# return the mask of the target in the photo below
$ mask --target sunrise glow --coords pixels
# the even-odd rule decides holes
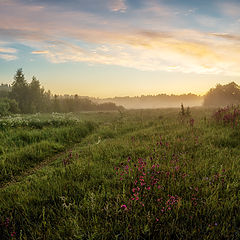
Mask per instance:
[[[83,96],[106,97],[148,94],[169,93],[178,94],[192,92],[198,94],[203,94],[211,87],[218,83],[224,84],[230,81],[240,82],[240,1],[225,1],[219,0],[205,1],[176,0],[172,1],[160,0],[77,0],[64,1],[60,0],[0,0],[0,79],[2,83],[11,83],[16,69],[22,68],[29,81],[34,74],[46,88],[57,94],[78,94]]]

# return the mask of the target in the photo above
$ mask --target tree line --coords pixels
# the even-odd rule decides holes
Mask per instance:
[[[231,83],[225,85],[217,84],[215,88],[211,88],[208,92],[204,97],[204,99],[203,106],[208,107],[223,107],[229,105],[239,105],[240,103],[240,88],[235,82],[231,82]]]
[[[95,103],[89,99],[79,97],[78,95],[70,96],[52,95],[50,91],[45,91],[44,87],[42,87],[40,81],[34,76],[29,84],[26,80],[22,69],[18,69],[14,76],[14,80],[10,86],[5,84],[0,85],[0,116],[6,115],[12,113],[31,113],[44,112],[42,113],[57,112],[62,113],[84,111],[101,111],[122,110],[122,107],[110,102],[106,103],[100,104]]]
[[[211,88],[203,97],[192,94],[174,95],[159,94],[154,96],[126,97],[103,99],[92,99],[79,97],[78,95],[70,96],[52,95],[50,91],[45,91],[40,82],[34,75],[30,83],[27,82],[23,73],[22,69],[18,69],[14,76],[14,80],[11,85],[5,84],[0,84],[0,116],[7,115],[11,113],[34,113],[41,112],[45,113],[56,112],[63,113],[85,111],[101,111],[122,110],[125,108],[116,105],[123,105],[130,108],[141,108],[164,107],[168,106],[171,107],[176,106],[176,103],[183,103],[188,106],[193,105],[193,106],[200,105],[199,103],[206,107],[221,107],[233,104],[240,104],[240,87],[234,82],[224,85],[218,84],[215,88]]]
[[[121,105],[127,108],[139,109],[140,108],[158,108],[175,107],[179,107],[181,103],[185,103],[183,104],[191,107],[192,106],[201,106],[203,101],[203,97],[201,96],[196,95],[196,94],[189,93],[187,94],[176,95],[172,94],[170,95],[166,94],[150,95],[146,95],[131,97],[127,96],[123,97],[118,97],[103,99],[95,99],[93,100],[99,103],[108,102],[112,102],[118,105]]]

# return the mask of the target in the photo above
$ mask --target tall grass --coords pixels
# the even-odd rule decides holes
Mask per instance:
[[[8,125],[1,133],[0,154],[0,182],[1,184],[8,181],[13,177],[30,168],[49,157],[50,157],[59,152],[60,152],[76,143],[80,142],[82,139],[93,131],[97,125],[92,122],[83,122],[64,120],[61,119],[59,123],[57,119],[54,120],[54,125],[45,124],[46,120],[39,120],[37,126],[35,125],[35,121],[24,120],[23,122],[28,122],[28,125],[22,124],[15,126]]]
[[[85,137],[82,142],[71,151],[43,169],[15,184],[0,190],[0,207],[1,217],[0,234],[3,239],[130,239],[240,239],[239,198],[240,180],[239,148],[232,145],[227,146],[219,144],[220,139],[226,139],[230,141],[230,136],[236,135],[236,129],[220,126],[212,121],[212,112],[199,109],[191,109],[194,125],[187,121],[183,122],[179,119],[177,110],[130,111],[125,113],[125,116],[117,119],[114,112],[109,121],[102,121],[99,127],[92,134]],[[101,141],[97,141],[100,135]]]

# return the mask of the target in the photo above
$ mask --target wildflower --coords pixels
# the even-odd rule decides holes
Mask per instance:
[[[190,127],[193,127],[194,125],[194,119],[192,117],[189,121]]]
[[[127,206],[124,204],[120,206],[122,207],[120,208],[124,208],[122,209],[127,210]]]
[[[181,166],[175,166],[175,170],[178,171],[179,171],[180,167]]]

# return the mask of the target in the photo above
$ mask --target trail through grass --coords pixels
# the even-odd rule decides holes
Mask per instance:
[[[212,111],[197,109],[191,111],[194,124],[190,124],[189,119],[181,119],[178,114],[178,110],[158,110],[132,111],[126,112],[124,116],[120,116],[115,113],[111,114],[99,114],[84,117],[98,120],[99,127],[87,136],[69,152],[56,158],[47,165],[28,176],[22,178],[20,182],[7,186],[0,190],[0,206],[1,218],[0,233],[4,239],[10,239],[12,234],[15,239],[194,239],[240,239],[239,201],[240,193],[240,166],[239,161],[240,149],[234,144],[225,144],[239,138],[236,129],[218,125],[211,119]]]

